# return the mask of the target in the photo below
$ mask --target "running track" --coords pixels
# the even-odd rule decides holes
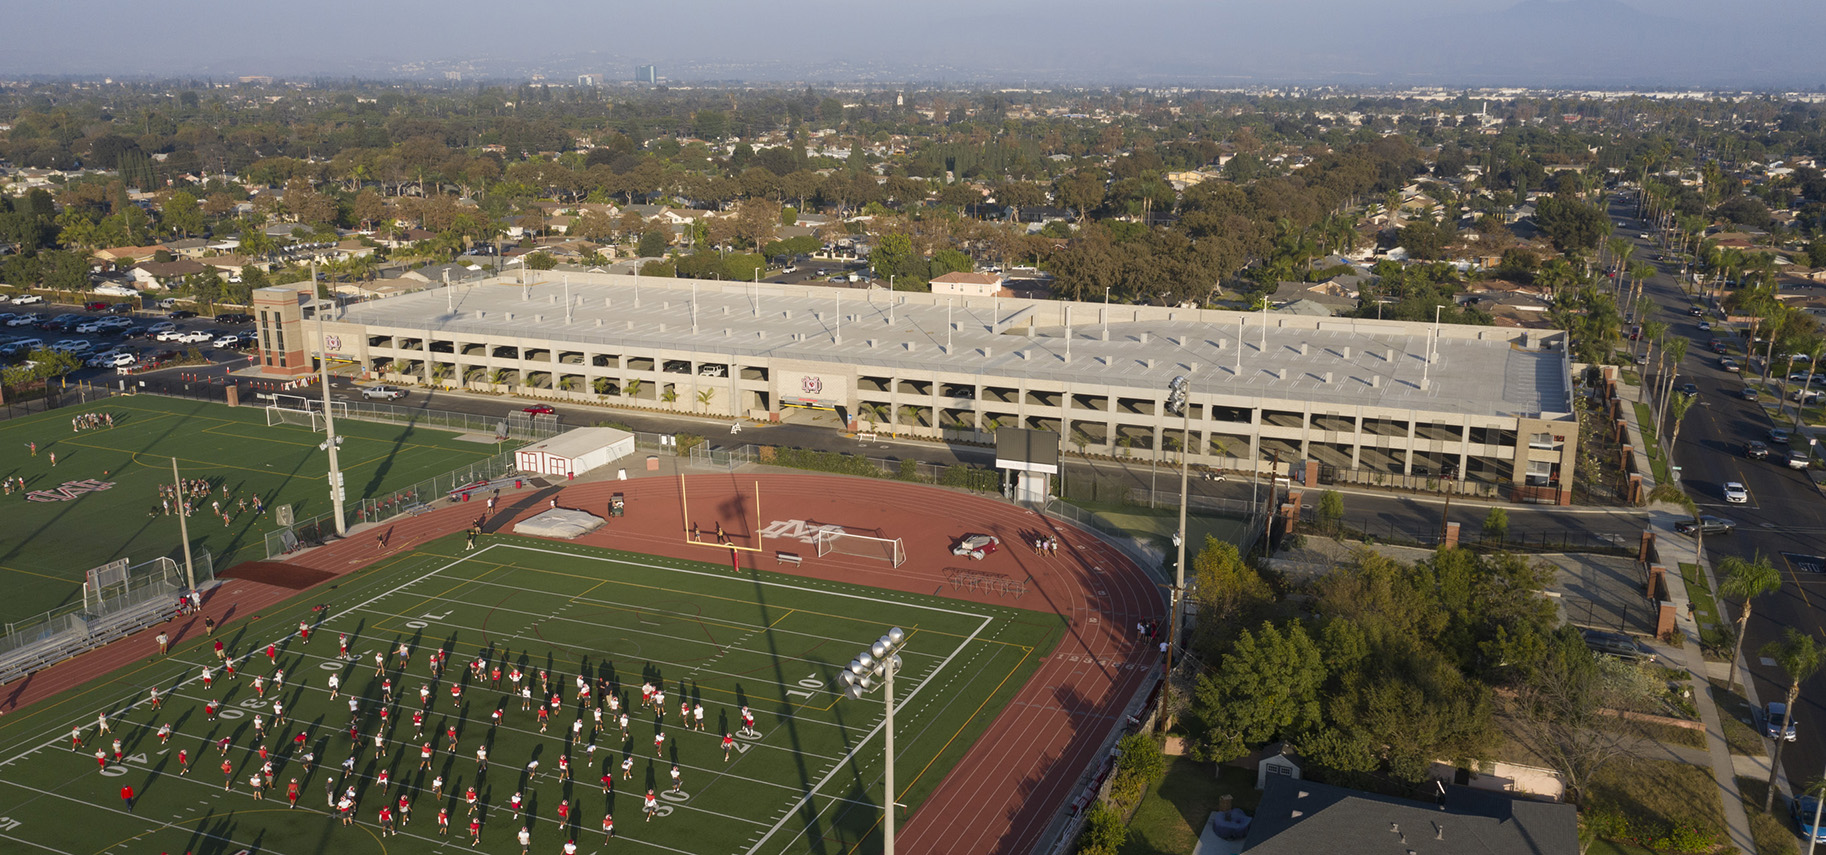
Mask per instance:
[[[766,552],[742,554],[744,568],[777,573],[774,549],[797,552],[806,560],[794,574],[857,584],[1058,613],[1070,619],[1064,639],[918,810],[899,824],[895,842],[906,851],[1022,855],[1033,851],[1137,693],[1155,680],[1156,654],[1132,636],[1135,622],[1164,615],[1163,598],[1150,576],[1094,536],[999,501],[897,482],[818,475],[733,473],[583,483],[505,493],[485,532],[510,531],[514,521],[544,511],[555,497],[560,505],[604,514],[611,492],[626,494],[628,513],[577,542],[665,556],[711,561],[727,560],[728,551],[689,542],[690,523],[709,533],[720,522],[736,544],[765,546]],[[111,700],[84,692],[56,704],[30,705],[155,655],[157,626],[0,688],[0,712],[36,719],[47,728],[84,717]],[[292,556],[290,563],[340,575],[463,528],[485,513],[480,495],[474,500],[362,530],[345,540]],[[231,577],[206,596],[204,613],[166,624],[175,648],[203,641],[203,615],[217,619],[217,633],[231,638],[254,629],[248,621],[298,591]],[[902,538],[908,557],[900,568],[848,555],[818,558],[809,544],[756,538],[756,529],[778,520],[836,523],[851,531]],[[1026,579],[1027,593],[1018,600],[947,585],[946,567]],[[968,532],[1000,536],[1004,548],[978,562],[950,555],[950,544]],[[1041,556],[1024,544],[1036,533],[1060,538],[1057,556]],[[898,788],[907,788],[919,771],[902,768]],[[690,505],[688,521],[680,497],[681,482]]]

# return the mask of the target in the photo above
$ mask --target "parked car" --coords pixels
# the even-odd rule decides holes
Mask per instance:
[[[1723,498],[1727,503],[1744,504],[1748,502],[1747,488],[1740,482],[1724,482],[1721,490]]]
[[[1699,390],[1695,383],[1688,382],[1682,385],[1680,389],[1681,394],[1688,397],[1693,397],[1699,395]]]
[[[11,327],[25,326],[34,325],[37,321],[37,316],[29,313],[22,313],[14,316],[6,321],[6,326]]]
[[[1791,816],[1803,838],[1811,838],[1814,843],[1826,842],[1826,830],[1815,826],[1816,819],[1822,812],[1819,799],[1811,795],[1801,795],[1789,800]]]
[[[99,319],[85,322],[76,326],[75,331],[79,333],[90,334],[101,332],[105,330],[107,326]]]
[[[232,349],[240,347],[243,343],[243,339],[241,335],[237,333],[224,333],[216,337],[212,342],[212,346],[216,348]]]
[[[175,307],[177,303],[177,298],[164,298],[157,301],[157,307],[163,309],[170,309]]]
[[[1712,331],[1713,326],[1710,322],[1702,321],[1696,327],[1701,331]]]
[[[549,405],[537,404],[522,408],[520,412],[536,415],[549,414],[553,414],[557,411]]]
[[[106,301],[89,301],[84,304],[84,308],[89,311],[106,311],[109,305]]]
[[[106,311],[119,315],[129,314],[135,310],[134,304],[126,302],[110,304]]]
[[[1722,355],[1726,353],[1728,349],[1723,341],[1716,339],[1712,339],[1708,345],[1709,349],[1714,353]]]
[[[1776,427],[1769,430],[1767,436],[1768,440],[1773,444],[1780,445],[1788,445],[1791,440],[1792,435],[1789,429]]]
[[[202,344],[211,342],[215,339],[215,335],[211,332],[206,330],[196,330],[180,334],[175,340],[181,343],[192,344]]]
[[[18,305],[24,305],[42,303],[44,298],[35,294],[26,294],[12,298],[13,302]]]
[[[1720,357],[1718,364],[1721,369],[1728,372],[1737,373],[1741,373],[1741,365],[1734,359],[1730,357]]]
[[[1585,645],[1596,653],[1611,656],[1630,661],[1652,660],[1655,655],[1652,650],[1646,649],[1632,637],[1619,633],[1596,630],[1585,630],[1583,634]]]
[[[1809,451],[1802,449],[1795,449],[1790,451],[1787,461],[1789,468],[1800,470],[1804,470],[1810,467],[1811,463],[1811,457]]]
[[[102,367],[111,367],[116,368],[132,366],[137,364],[138,358],[136,354],[129,352],[117,352],[104,363]]]
[[[1711,516],[1701,516],[1697,522],[1689,519],[1676,522],[1674,527],[1677,532],[1691,535],[1696,530],[1703,534],[1709,535],[1718,534],[1730,534],[1735,528],[1735,522],[1728,519]]]
[[[1786,703],[1772,701],[1766,704],[1763,714],[1763,732],[1766,737],[1773,739],[1781,739],[1791,742],[1797,739],[1798,733],[1795,721],[1789,716]]]
[[[1746,387],[1740,392],[1740,397],[1750,401],[1755,401],[1759,399],[1759,392],[1753,387]]]
[[[161,341],[179,341],[189,333],[173,328],[158,332],[155,336],[156,340]]]
[[[241,324],[250,323],[254,320],[251,315],[244,313],[225,313],[217,316],[216,321],[229,324]]]
[[[120,328],[118,331],[119,336],[124,340],[128,340],[147,337],[148,334],[147,329],[133,325],[128,325]]]
[[[1769,448],[1763,441],[1750,441],[1746,443],[1745,452],[1745,456],[1750,459],[1763,460],[1768,459],[1770,452]]]
[[[368,386],[362,390],[362,398],[373,400],[397,400],[406,396],[408,392],[404,389],[396,386],[382,385]]]
[[[198,317],[198,313],[191,310],[174,310],[169,313],[167,317],[173,320],[179,320]]]
[[[154,335],[178,329],[177,324],[170,321],[159,321],[147,327],[147,332]]]

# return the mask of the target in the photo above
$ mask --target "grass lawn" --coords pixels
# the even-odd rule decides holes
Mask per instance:
[[[1128,532],[1135,537],[1154,540],[1171,555],[1171,537],[1178,527],[1178,507],[1152,509],[1136,506],[1075,501],[1071,503],[1091,512],[1103,522]],[[1186,523],[1191,536],[1188,545],[1188,560],[1202,545],[1207,534],[1223,542],[1240,543],[1244,539],[1248,521],[1226,517],[1204,516],[1189,512]]]
[[[1681,562],[1679,568],[1694,617],[1700,628],[1703,654],[1709,659],[1723,660],[1715,651],[1724,644],[1725,636],[1717,625],[1727,620],[1727,616],[1723,615],[1711,590],[1708,577],[1695,563]]]
[[[1728,691],[1723,680],[1709,680],[1712,696],[1719,712],[1727,744],[1732,753],[1754,756],[1767,756],[1767,740],[1750,724],[1756,720],[1755,712],[1740,691]],[[1739,679],[1740,687],[1744,678],[1741,673]]]
[[[1171,759],[1167,772],[1145,795],[1129,826],[1130,836],[1118,855],[1188,855],[1193,851],[1204,823],[1218,807],[1220,796],[1232,795],[1234,805],[1253,813],[1262,795],[1254,789],[1255,775],[1247,770],[1222,765],[1217,776],[1213,777],[1211,764],[1200,763],[1183,756]]]
[[[509,537],[491,537],[473,553],[451,536],[216,634],[245,657],[241,679],[202,687],[198,672],[213,659],[204,638],[6,718],[0,725],[0,801],[14,822],[0,832],[61,852],[101,852],[131,839],[133,851],[387,854],[441,846],[434,819],[440,806],[451,810],[453,848],[467,848],[467,789],[478,792],[481,852],[506,852],[524,824],[541,852],[577,838],[584,852],[750,852],[772,855],[879,851],[884,706],[880,694],[843,699],[836,678],[853,654],[893,625],[909,632],[895,689],[898,798],[914,812],[1057,644],[1066,622],[1056,615],[772,575],[732,575],[723,567]],[[550,732],[490,672],[521,670],[536,699],[547,699],[538,675],[551,672]],[[632,717],[626,736],[610,714],[600,735],[575,683],[581,673],[593,681],[591,700],[612,692]],[[111,712],[127,758],[97,772],[95,714]],[[391,843],[380,838],[376,811],[405,795],[415,818]],[[352,786],[357,794],[356,824],[344,827],[326,810],[326,790]],[[275,641],[286,680],[262,700],[249,679],[274,670],[260,651]],[[259,769],[261,745],[270,749],[277,786],[259,799],[246,780]],[[252,722],[275,697],[285,701],[287,720],[258,736]],[[703,704],[704,732],[681,726],[679,700]],[[663,710],[640,706],[643,680],[668,692]],[[595,841],[605,812],[617,818],[617,841],[607,850]],[[359,704],[352,743],[348,699],[328,696],[331,674]],[[451,667],[438,679],[429,673],[428,653],[447,650]],[[297,640],[297,622],[327,614],[308,644]],[[154,712],[143,702],[151,684],[165,690],[165,709]],[[296,777],[303,793],[298,810],[285,809],[287,783]],[[219,722],[206,721],[202,706],[214,697],[226,704]],[[642,797],[658,790],[658,815],[643,822]],[[140,794],[134,814],[120,809],[122,784]],[[507,805],[513,793],[524,793],[527,811],[516,821]],[[90,744],[71,752],[68,732],[82,725]],[[353,662],[337,658],[337,633],[348,633]],[[179,776],[178,750],[190,751],[192,772]],[[479,656],[490,665],[476,678],[463,666]],[[426,738],[415,735],[412,715],[423,708]],[[739,710],[754,710],[755,730],[743,730]],[[177,732],[166,746],[155,735],[165,722]],[[560,757],[574,765],[574,780],[561,779]],[[392,652],[403,643],[411,654],[402,668]],[[741,730],[726,758],[722,734]],[[433,746],[428,770],[418,760],[424,743]],[[375,675],[374,655],[384,654],[385,676]],[[602,775],[614,774],[612,794],[602,793]],[[336,781],[345,757],[353,771]],[[456,751],[442,734],[457,730]],[[230,739],[225,756],[211,743]]]
[[[1724,828],[1723,809],[1717,785],[1709,769],[1680,762],[1623,757],[1606,765],[1588,789],[1589,805],[1612,805],[1632,818],[1661,823],[1691,822],[1700,829],[1716,833],[1722,839]],[[1594,853],[1644,853],[1650,850],[1601,839],[1590,851]]]
[[[1799,855],[1801,840],[1786,812],[1787,808],[1779,798],[1776,802],[1773,815],[1761,812],[1767,793],[1767,780],[1739,776],[1735,779],[1739,787],[1744,809],[1749,819],[1758,855]]]
[[[241,560],[265,558],[263,534],[277,527],[271,518],[238,509],[238,501],[258,495],[269,508],[291,504],[299,519],[330,511],[326,456],[316,448],[322,436],[302,426],[267,426],[264,409],[148,396],[122,397],[0,422],[0,477],[24,477],[28,491],[52,491],[71,480],[93,479],[112,487],[63,498],[54,492],[40,494],[61,500],[29,501],[17,493],[4,497],[10,508],[0,519],[0,577],[9,596],[0,605],[0,620],[13,621],[78,601],[84,572],[123,556],[136,563],[180,552],[178,517],[159,512],[159,486],[171,483],[173,457],[185,479],[207,479],[215,491],[188,521],[193,548],[210,550],[219,569]],[[345,420],[338,423],[348,506],[494,455],[496,446],[459,440],[449,431]],[[70,418],[84,412],[113,414],[115,427],[72,432]],[[216,500],[233,516],[230,525],[210,513]],[[26,446],[37,443],[36,457]]]
[[[1651,462],[1651,468],[1657,485],[1673,483],[1670,470],[1659,452],[1653,418],[1653,410],[1646,404],[1638,402],[1634,404],[1639,429],[1646,447],[1644,450]]]

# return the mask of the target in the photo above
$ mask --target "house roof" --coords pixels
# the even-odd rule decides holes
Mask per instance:
[[[1247,855],[1352,855],[1381,851],[1428,855],[1553,855],[1578,851],[1576,810],[1569,805],[1533,801],[1461,787],[1447,788],[1443,804],[1437,805],[1371,794],[1302,780],[1276,777],[1270,779],[1241,851]]]
[[[136,269],[143,270],[148,274],[162,280],[171,277],[189,275],[202,272],[211,268],[194,260],[184,259],[179,259],[169,262],[149,262],[136,265]]]

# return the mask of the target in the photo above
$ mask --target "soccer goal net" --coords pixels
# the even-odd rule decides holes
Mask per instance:
[[[329,413],[337,419],[347,419],[349,415],[349,402],[331,400],[329,404]],[[324,401],[317,399],[309,399],[305,407],[313,412],[320,413],[324,412]]]
[[[821,557],[831,554],[849,555],[886,561],[898,568],[905,560],[904,544],[900,538],[882,538],[827,529],[816,534],[817,554]]]
[[[290,425],[306,427],[314,431],[323,431],[323,416],[321,412],[292,409],[275,405],[265,407],[268,426]]]

